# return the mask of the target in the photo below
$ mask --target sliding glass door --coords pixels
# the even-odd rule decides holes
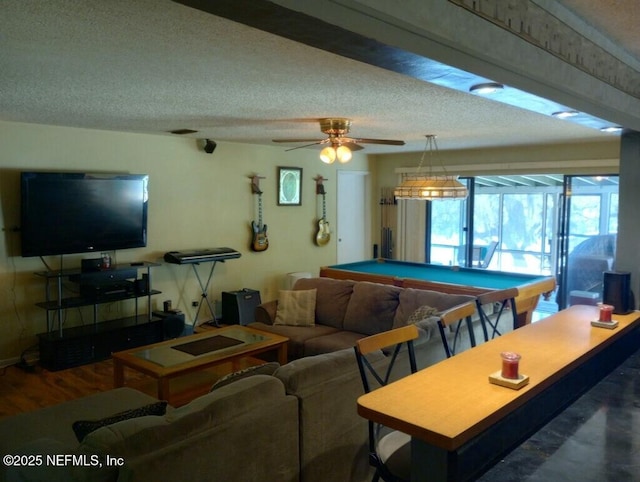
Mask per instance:
[[[468,236],[470,222],[469,217],[470,208],[469,203],[473,197],[471,193],[468,199],[460,200],[440,200],[428,202],[426,213],[427,239],[425,254],[425,262],[444,265],[457,265],[466,266],[467,260],[466,247],[469,241]],[[459,179],[472,193],[473,189],[468,179]]]
[[[560,223],[559,244],[560,255],[557,273],[559,287],[558,294],[558,302],[560,309],[573,304],[596,303],[602,299],[602,289],[603,273],[614,268],[618,212],[618,176],[566,176],[562,198],[562,215]]]
[[[455,265],[503,271],[556,276],[558,287],[556,299],[560,309],[576,303],[594,303],[601,300],[603,272],[614,268],[618,212],[618,175],[582,176],[554,175],[481,176],[466,180],[471,195],[465,200],[434,201],[428,204],[426,211],[426,231],[425,258],[428,262],[446,265]]]

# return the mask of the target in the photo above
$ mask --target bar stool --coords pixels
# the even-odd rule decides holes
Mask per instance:
[[[476,301],[477,310],[479,314],[485,341],[492,339],[497,335],[501,335],[498,326],[503,313],[510,310],[513,318],[513,329],[518,328],[516,304],[515,299],[519,293],[518,288],[510,288],[508,289],[500,290],[488,292],[477,296]],[[494,308],[498,306],[497,316],[494,316],[494,320],[487,312],[485,307],[490,305]],[[489,338],[487,327],[491,327],[491,337]]]
[[[458,338],[460,327],[464,319],[467,327],[471,347],[476,347],[475,335],[473,329],[471,316],[476,312],[476,305],[474,301],[468,301],[444,311],[439,315],[438,326],[446,356],[448,358],[456,354],[456,345]],[[453,343],[450,343],[444,330],[457,323],[454,336]]]
[[[358,340],[354,348],[359,369],[365,393],[372,391],[373,387],[384,386],[388,384],[402,346],[407,345],[410,373],[415,373],[417,369],[413,342],[419,335],[417,327],[412,324],[377,334]],[[381,478],[387,482],[409,482],[411,466],[411,439],[409,435],[369,421],[369,462],[376,469],[372,481],[376,482]],[[368,354],[379,351],[389,352],[389,364],[384,367],[374,367],[367,358]]]

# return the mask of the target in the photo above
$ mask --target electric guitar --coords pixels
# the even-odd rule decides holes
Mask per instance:
[[[252,221],[251,225],[253,233],[251,245],[251,249],[258,252],[268,249],[269,243],[267,236],[267,225],[263,224],[262,215],[262,193],[257,184],[257,178],[252,183],[252,189],[253,193],[258,195],[258,222]]]
[[[323,246],[329,243],[330,239],[330,232],[329,223],[326,218],[326,207],[325,194],[324,186],[320,183],[318,183],[317,188],[317,194],[322,194],[322,205],[323,211],[322,218],[318,222],[318,230],[316,234],[316,244],[319,246]]]

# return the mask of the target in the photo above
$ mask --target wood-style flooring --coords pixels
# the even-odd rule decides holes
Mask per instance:
[[[0,370],[0,418],[56,404],[113,388],[113,365],[111,359],[91,364],[59,371],[48,371],[37,365],[31,370],[26,371],[14,365]],[[128,374],[133,383],[142,381],[143,375]]]
[[[0,370],[0,419],[9,416],[61,403],[113,388],[113,363],[111,359],[58,371],[49,371],[37,365],[32,370],[26,371],[16,366],[10,366]],[[207,393],[214,382],[223,375],[257,363],[253,358],[232,363],[227,363],[180,378],[171,382],[172,397],[169,401],[173,406],[180,406],[201,395]],[[152,396],[157,396],[157,385],[155,380],[133,370],[125,369],[125,385],[142,391]]]

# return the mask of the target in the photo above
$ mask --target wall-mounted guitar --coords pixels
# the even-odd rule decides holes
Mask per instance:
[[[319,246],[324,246],[329,243],[330,239],[330,231],[329,224],[326,218],[326,202],[325,197],[326,193],[324,188],[323,181],[327,181],[321,175],[314,179],[316,180],[316,194],[322,196],[322,218],[318,222],[318,227],[315,239],[316,244]]]
[[[258,196],[258,222],[251,221],[252,233],[251,249],[256,252],[265,251],[269,246],[269,242],[267,236],[267,225],[263,224],[262,213],[262,192],[259,187],[259,180],[265,178],[255,175],[251,177],[251,183],[252,193]]]

